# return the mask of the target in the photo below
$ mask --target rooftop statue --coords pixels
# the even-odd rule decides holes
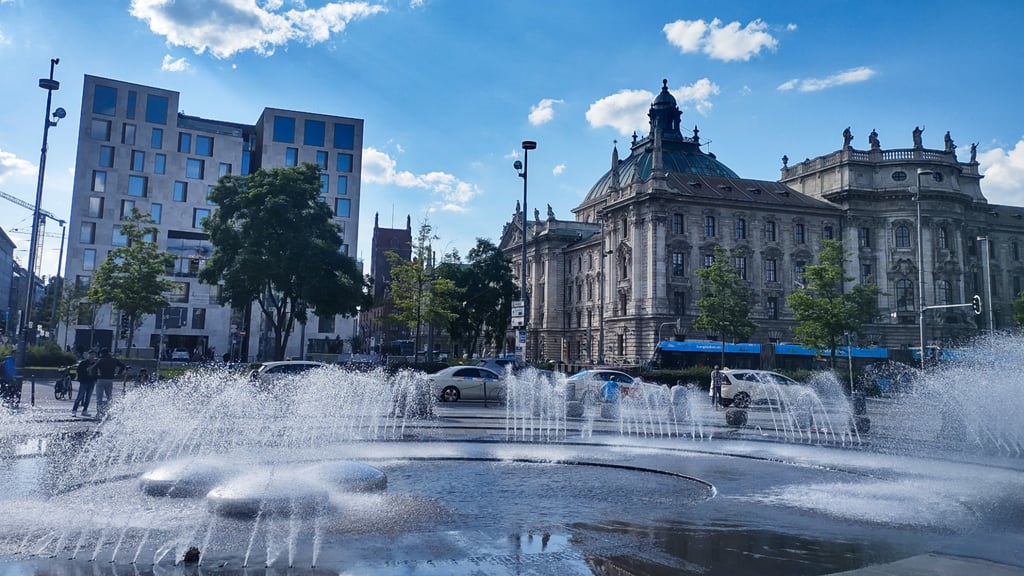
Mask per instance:
[[[870,145],[872,150],[880,150],[880,143],[877,131],[873,129],[868,138]]]
[[[846,149],[851,148],[851,144],[853,137],[850,127],[847,127],[843,132],[843,141],[844,139],[843,148]]]
[[[923,148],[922,139],[922,135],[924,128],[922,128],[915,126],[915,129],[913,131],[913,144],[914,148]]]

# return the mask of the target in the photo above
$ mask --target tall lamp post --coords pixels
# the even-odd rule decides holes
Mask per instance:
[[[52,92],[59,89],[59,82],[54,79],[54,70],[59,61],[58,57],[50,60],[50,76],[39,80],[39,86],[47,91],[46,108],[36,193],[33,215],[32,229],[27,270],[26,292],[20,330],[20,339],[21,343],[18,349],[18,366],[25,367],[27,359],[27,350],[29,341],[28,332],[31,325],[31,312],[33,304],[35,268],[38,246],[37,234],[42,216],[41,211],[41,206],[48,142],[48,132],[50,127],[57,125],[58,121],[66,116],[64,108],[59,108],[51,113],[52,97]]]
[[[986,291],[985,296],[985,302],[987,310],[988,329],[990,333],[994,331],[992,290],[991,289],[992,280],[990,269],[990,242],[988,236],[978,236],[977,241],[983,242],[983,248],[982,252],[983,260],[983,271]]]
[[[918,256],[918,280],[919,302],[919,337],[921,357],[921,369],[924,370],[926,362],[925,333],[925,314],[926,300],[924,286],[924,255],[922,231],[921,202],[921,176],[934,174],[934,171],[922,169],[918,169],[917,174],[916,208],[917,212],[916,224],[917,230]]]
[[[525,155],[522,164],[517,159],[513,164],[523,181],[522,226],[521,265],[521,298],[524,308],[524,314],[522,328],[524,337],[527,333],[527,329],[530,316],[530,308],[527,296],[527,261],[526,256],[527,248],[527,233],[528,213],[527,208],[528,186],[528,152],[537,148],[536,141],[525,140],[520,143]],[[523,360],[527,360],[528,337],[524,339],[523,354]]]

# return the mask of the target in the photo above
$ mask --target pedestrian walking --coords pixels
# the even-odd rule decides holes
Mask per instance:
[[[90,350],[85,358],[80,361],[76,368],[76,375],[79,382],[78,392],[72,408],[72,415],[77,417],[77,412],[80,406],[82,409],[82,416],[90,416],[88,409],[93,390],[96,382],[96,355],[94,351]]]
[[[718,410],[721,400],[721,390],[724,376],[719,365],[715,365],[711,373],[711,383],[709,392],[711,397],[712,404],[715,410]]]
[[[97,381],[96,379],[97,401],[96,406],[97,414],[101,416],[105,414],[112,400],[113,385],[114,379],[118,377],[127,368],[125,364],[118,359],[112,357],[108,349],[105,348],[101,350],[100,357],[96,363]]]

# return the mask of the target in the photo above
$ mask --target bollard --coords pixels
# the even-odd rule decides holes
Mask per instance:
[[[35,377],[34,373],[31,377],[31,406],[35,408],[35,395],[36,397],[35,388]]]

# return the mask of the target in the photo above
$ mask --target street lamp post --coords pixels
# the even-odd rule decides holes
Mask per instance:
[[[985,306],[987,310],[988,329],[990,333],[994,331],[992,290],[991,287],[992,282],[990,270],[990,245],[988,237],[977,237],[977,240],[983,242],[983,249],[982,253],[983,259],[983,271],[986,291],[985,296]]]
[[[520,143],[525,155],[522,164],[517,159],[514,163],[514,167],[518,172],[523,181],[522,226],[521,267],[521,297],[524,307],[524,315],[522,323],[522,331],[526,336],[530,315],[530,308],[527,295],[527,262],[526,257],[528,213],[527,209],[528,187],[528,152],[537,148],[536,141],[525,140]],[[523,360],[527,360],[528,337],[524,339],[523,354]]]
[[[38,246],[38,233],[41,217],[41,206],[48,142],[48,131],[51,126],[56,126],[58,121],[66,116],[64,109],[59,108],[51,113],[52,97],[52,92],[59,89],[59,82],[54,79],[54,68],[59,63],[59,59],[55,58],[50,60],[50,76],[39,80],[39,86],[47,91],[46,108],[36,193],[33,214],[32,230],[27,270],[26,294],[24,300],[24,307],[20,325],[20,345],[18,349],[18,364],[22,367],[26,366],[28,342],[28,329],[31,324],[31,313],[33,302],[35,268]]]
[[[926,300],[924,286],[924,256],[922,230],[921,203],[921,176],[935,174],[930,170],[918,169],[917,174],[917,185],[916,204],[917,216],[916,220],[918,251],[918,280],[919,302],[919,337],[921,357],[921,369],[924,370],[926,361],[925,334],[925,314]]]

